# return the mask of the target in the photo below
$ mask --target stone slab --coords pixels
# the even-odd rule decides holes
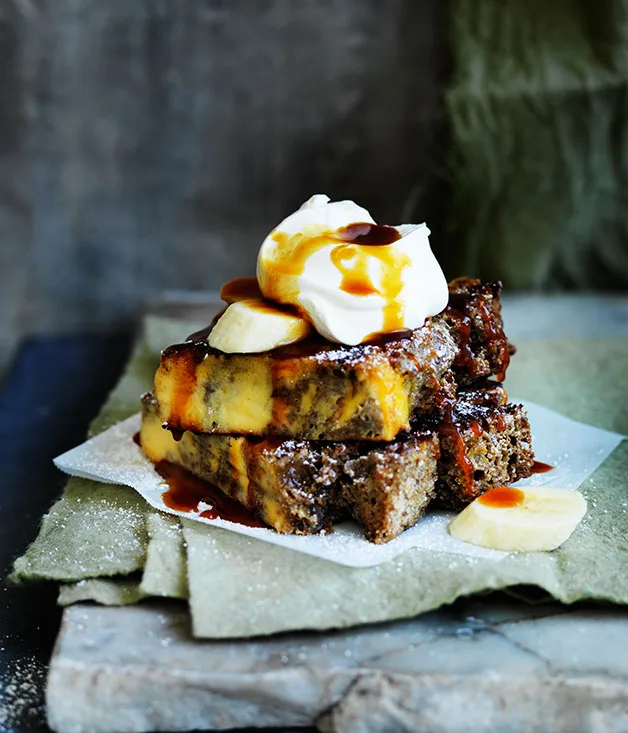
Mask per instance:
[[[237,642],[221,641],[199,642],[191,637],[188,611],[179,603],[146,603],[131,607],[111,608],[79,604],[67,609],[50,670],[47,694],[49,725],[60,733],[96,733],[316,725],[321,731],[351,733],[425,730],[436,733],[500,731],[628,731],[628,620],[625,610],[612,607],[544,605],[529,606],[494,597],[486,599],[469,599],[411,620],[332,633],[298,633]]]

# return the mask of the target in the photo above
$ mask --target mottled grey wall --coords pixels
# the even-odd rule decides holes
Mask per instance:
[[[26,127],[25,112],[26,76],[21,57],[21,36],[19,15],[0,1],[0,377],[20,334],[26,329],[25,303],[27,262],[31,246],[31,201],[28,186]]]
[[[438,215],[439,199],[431,184],[442,163],[442,87],[446,65],[444,2],[433,0],[0,0],[0,345],[5,357],[20,334],[110,328],[130,321],[148,298],[165,288],[217,288],[227,278],[252,272],[257,249],[265,232],[313,192],[355,198],[382,221],[399,222],[404,204],[416,215]]]

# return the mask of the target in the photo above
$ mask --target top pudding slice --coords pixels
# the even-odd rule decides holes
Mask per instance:
[[[460,278],[449,284],[450,304],[441,314],[430,318],[417,330],[384,335],[369,343],[353,346],[331,343],[316,334],[301,342],[266,352],[249,354],[225,353],[209,347],[207,339],[211,329],[164,350],[155,380],[153,392],[160,421],[174,433],[187,430],[204,433],[280,436],[319,440],[360,440],[391,441],[421,416],[440,415],[454,401],[456,388],[482,377],[496,375],[501,379],[508,365],[509,352],[501,321],[500,284]]]

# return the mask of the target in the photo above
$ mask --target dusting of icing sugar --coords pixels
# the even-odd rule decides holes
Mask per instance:
[[[35,657],[27,657],[22,659],[10,662],[4,669],[0,670],[0,731],[27,730],[39,728],[44,720],[44,686],[47,666]]]

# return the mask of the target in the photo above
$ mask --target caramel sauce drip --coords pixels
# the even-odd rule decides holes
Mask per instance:
[[[499,325],[499,317],[495,315],[487,303],[466,293],[450,292],[449,303],[445,311],[449,320],[455,322],[459,352],[454,363],[456,367],[464,368],[470,375],[474,377],[474,361],[476,356],[471,336],[473,321],[472,316],[476,308],[481,322],[480,326],[483,332],[479,340],[487,348],[495,363],[499,365],[499,369],[495,375],[499,382],[503,382],[510,360],[510,354],[508,341]]]
[[[268,353],[268,357],[274,360],[301,359],[312,357],[329,351],[333,351],[344,347],[326,339],[313,330],[304,340],[279,347]],[[207,338],[213,326],[209,326],[188,336],[185,342],[169,348],[165,351],[179,354],[184,351],[194,352],[194,357],[198,363],[209,353]],[[384,347],[388,344],[412,338],[413,331],[409,329],[402,329],[393,332],[373,334],[361,344],[350,348],[355,349],[365,348],[368,344]]]
[[[503,414],[499,413],[497,413],[496,418],[496,426],[498,431],[501,432],[505,431],[507,428],[507,422]]]
[[[263,296],[256,277],[242,277],[226,282],[221,289],[221,299],[230,304],[241,301],[247,301],[249,307],[260,312],[274,314],[284,314],[298,317],[299,313],[296,307],[269,300]]]
[[[555,469],[554,467],[546,463],[534,460],[531,472],[533,474],[545,473]]]
[[[462,417],[456,414],[457,397],[452,398],[437,392],[436,398],[441,410],[441,422],[437,425],[438,434],[448,438],[448,450],[452,453],[453,462],[461,473],[461,482],[467,495],[472,499],[476,492],[477,482],[475,475],[475,466],[470,458],[464,431],[469,431],[473,436],[480,437],[491,427],[481,409]],[[507,427],[507,422],[503,414],[497,413],[495,417],[495,425],[498,431],[504,431]],[[493,407],[497,406],[492,395],[486,393],[484,404]],[[484,380],[476,385],[479,389],[484,386],[490,389],[492,383],[488,380]]]
[[[274,315],[280,314],[290,316],[299,317],[299,312],[297,308],[287,304],[277,303],[264,298],[252,300],[247,301],[247,305],[254,310],[262,313],[266,313]]]
[[[480,437],[484,432],[481,424],[479,420],[472,420],[469,426],[472,432],[476,437]]]
[[[477,500],[480,503],[495,508],[510,508],[518,506],[522,504],[525,497],[524,492],[519,489],[512,487],[498,487],[488,491],[480,496]]]
[[[155,468],[169,488],[161,495],[165,505],[170,508],[177,511],[197,513],[200,502],[208,504],[212,507],[204,510],[199,515],[204,518],[213,519],[219,518],[251,527],[267,527],[255,515],[243,506],[226,495],[216,486],[199,478],[185,469],[167,461],[161,461],[156,464]]]
[[[193,333],[186,338],[186,342],[191,342],[194,344],[201,344],[206,343],[210,333],[213,327],[214,323],[212,321],[209,325],[202,329]]]
[[[460,426],[453,420],[451,410],[447,409],[443,420],[438,426],[438,433],[451,438],[453,443],[454,464],[459,468],[462,473],[465,490],[469,493],[473,492],[474,480],[474,466],[467,454],[467,450]]]
[[[286,277],[296,278],[303,274],[307,259],[324,247],[336,241],[340,243],[331,251],[331,260],[342,275],[340,290],[355,296],[379,295],[385,300],[383,332],[403,329],[403,303],[396,302],[403,285],[402,274],[411,261],[409,256],[388,246],[402,237],[395,228],[367,223],[356,223],[333,232],[320,230],[290,235],[276,231],[271,236],[278,246],[275,258],[266,261],[267,281],[270,298],[279,301]],[[372,281],[369,266],[374,258],[381,263],[381,283],[377,288]],[[297,299],[296,284],[295,292],[287,294],[292,298]]]
[[[220,294],[222,300],[230,304],[241,300],[245,300],[263,298],[256,276],[250,277],[242,277],[229,281],[222,286]]]
[[[413,333],[412,329],[400,329],[385,333],[378,333],[372,334],[362,343],[380,346],[384,346],[387,344],[409,339],[412,337]]]
[[[333,263],[343,276],[341,283],[341,290],[351,295],[362,296],[379,294],[378,289],[374,287],[370,279],[369,270],[369,260],[367,256],[360,256],[358,247],[354,245],[346,244],[334,248],[331,253],[331,259]]]
[[[340,288],[343,292],[356,296],[379,295],[385,299],[383,332],[402,330],[404,306],[397,300],[403,285],[403,269],[411,263],[410,256],[398,252],[386,246],[370,246],[368,250],[354,244],[347,244],[336,247],[331,253],[331,260],[343,276]],[[374,258],[380,261],[382,276],[380,288],[374,285],[370,276],[369,267]]]
[[[165,426],[172,434],[175,440],[179,441],[185,429],[181,424],[185,424],[189,405],[197,385],[197,367],[202,356],[197,350],[188,348],[184,344],[168,348],[164,353],[175,354],[181,363],[178,373],[178,377],[174,383],[170,416]]]
[[[355,223],[340,229],[335,233],[337,238],[344,241],[366,246],[377,246],[388,245],[399,240],[401,236],[397,229],[390,226],[367,223]]]

